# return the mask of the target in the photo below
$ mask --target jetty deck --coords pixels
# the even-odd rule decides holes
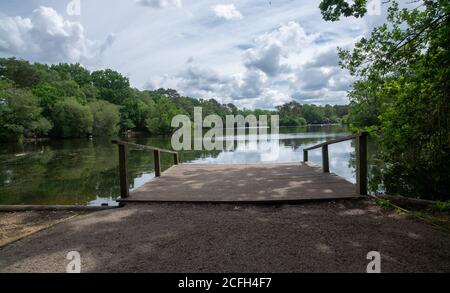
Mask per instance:
[[[119,201],[128,202],[221,202],[227,203],[240,202],[263,202],[284,201],[288,202],[318,200],[325,200],[349,198],[356,198],[360,196],[356,192],[355,185],[332,173],[323,173],[321,169],[305,163],[289,163],[287,164],[183,164],[173,166],[163,173],[162,177],[157,177],[130,193],[129,197]]]
[[[119,147],[119,164],[121,197],[118,201],[123,203],[128,202],[177,202],[236,203],[293,202],[319,200],[330,200],[356,198],[367,195],[367,133],[359,133],[321,143],[303,150],[304,156],[304,162],[264,164],[179,164],[179,152],[120,141],[114,141]],[[330,144],[356,139],[357,148],[356,155],[356,185],[330,172],[328,148]],[[129,191],[127,154],[129,148],[154,152],[155,178],[132,192]],[[321,169],[308,163],[308,151],[322,147],[322,164]],[[162,152],[173,155],[173,166],[162,174],[160,158]]]

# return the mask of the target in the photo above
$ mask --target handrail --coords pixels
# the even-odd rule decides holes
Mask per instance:
[[[160,157],[161,152],[172,154],[174,155],[174,164],[177,165],[179,164],[179,157],[178,152],[165,149],[158,148],[150,146],[141,145],[123,141],[113,140],[112,143],[118,145],[119,151],[119,171],[120,187],[121,197],[125,198],[129,197],[129,186],[127,174],[128,172],[128,148],[137,149],[148,151],[153,151],[154,155],[154,161],[155,177],[161,177],[161,166]]]
[[[358,194],[363,195],[367,195],[367,140],[368,132],[361,132],[356,134],[355,134],[331,140],[306,148],[303,151],[304,162],[308,162],[308,151],[319,148],[322,148],[322,167],[324,173],[329,173],[329,160],[328,145],[350,140],[355,139],[357,140],[356,149],[356,190]]]
[[[348,136],[342,137],[324,142],[313,146],[305,149],[303,150],[307,151],[319,148],[325,145],[329,145],[345,141],[354,139],[362,135],[362,133],[356,133],[358,134],[353,134]]]
[[[124,141],[112,140],[112,143],[120,145],[126,145],[132,148],[137,149],[152,151],[157,151],[174,154],[178,154],[178,152],[170,150],[149,146],[137,144],[132,143]]]

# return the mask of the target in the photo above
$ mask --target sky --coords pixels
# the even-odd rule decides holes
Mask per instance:
[[[128,77],[132,86],[141,89],[172,88],[187,96],[206,99],[213,98],[222,103],[233,103],[239,107],[270,109],[293,100],[302,103],[327,104],[348,104],[347,93],[354,79],[344,70],[338,66],[337,47],[352,49],[354,43],[386,19],[384,7],[360,19],[349,17],[337,22],[327,22],[322,19],[319,8],[320,0],[251,0],[247,1],[169,0],[0,0],[0,57],[14,56],[31,61],[51,64],[64,62],[80,63],[89,70],[113,69]]]

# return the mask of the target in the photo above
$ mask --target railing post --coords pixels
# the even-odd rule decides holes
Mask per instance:
[[[368,136],[367,132],[362,132],[356,139],[357,144],[356,145],[356,188],[357,193],[361,195],[367,195],[367,180],[368,182],[367,175],[367,136]]]
[[[308,162],[308,151],[307,150],[303,150],[303,162]]]
[[[328,149],[328,145],[324,145],[323,147],[322,145],[322,160],[323,172],[325,173],[329,173],[329,158]]]
[[[177,165],[179,164],[179,160],[178,153],[174,153],[174,164]]]
[[[119,154],[119,166],[120,190],[121,198],[128,198],[129,196],[129,187],[127,174],[128,168],[127,150],[127,146],[122,144],[118,144]]]
[[[161,172],[160,155],[160,151],[158,150],[154,150],[154,161],[155,173],[155,177],[159,177],[161,176]]]

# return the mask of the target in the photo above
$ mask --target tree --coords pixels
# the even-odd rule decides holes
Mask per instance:
[[[187,114],[182,110],[177,108],[173,102],[167,97],[163,95],[158,102],[152,110],[149,116],[145,121],[146,128],[149,132],[155,134],[165,134],[172,133],[173,130],[171,126],[171,121],[173,117],[179,114]]]
[[[356,43],[352,51],[339,49],[340,64],[358,79],[349,95],[351,102],[349,119],[355,127],[377,130],[380,139],[381,149],[380,157],[386,163],[383,173],[384,184],[388,193],[425,197],[436,199],[448,199],[450,192],[450,164],[450,145],[448,141],[450,130],[450,86],[448,81],[450,77],[450,2],[442,0],[436,1],[424,1],[419,7],[411,9],[400,9],[395,1],[390,2],[387,23],[375,28],[369,38],[363,38]],[[325,19],[337,20],[340,15],[359,14],[355,9],[345,12],[345,5],[337,6],[330,15],[329,4],[337,1],[322,1],[321,6]],[[362,1],[357,4],[362,5],[366,1]]]
[[[87,102],[86,96],[84,92],[76,82],[72,80],[62,80],[64,81],[57,82],[55,85],[57,86],[59,93],[60,96],[65,97],[74,97],[80,104],[85,105]]]
[[[96,71],[91,74],[92,80],[93,85],[99,90],[100,94],[100,98],[115,104],[120,104],[126,99],[132,96],[132,91],[130,88],[129,80],[118,72],[108,69],[104,70]]]
[[[46,135],[52,126],[50,122],[41,115],[42,110],[39,106],[38,100],[30,91],[21,89],[15,89],[10,82],[0,79],[0,141],[12,141],[19,140],[24,137],[33,137],[39,135]]]
[[[154,102],[150,99],[145,102],[144,100],[133,98],[127,98],[122,104],[120,109],[121,123],[121,128],[124,130],[135,128],[142,130],[144,130],[146,126],[146,119],[148,119],[152,112],[154,106]]]
[[[45,82],[41,82],[32,89],[33,94],[38,98],[39,104],[42,109],[43,109],[43,113],[46,117],[50,117],[52,109],[55,104],[63,99],[63,94],[62,96],[59,89],[56,85]]]
[[[118,129],[120,118],[119,112],[117,106],[106,101],[97,101],[89,103],[89,106],[93,115],[93,131],[92,131],[95,136],[110,136],[114,135],[118,133]]]
[[[88,106],[84,106],[79,103],[73,98],[67,98],[55,104],[52,113],[52,120],[54,124],[53,134],[58,137],[63,138],[77,138],[85,136],[92,133],[94,119],[90,109]]]
[[[335,21],[339,20],[341,16],[349,17],[347,16],[362,17],[367,11],[366,7],[367,3],[367,0],[355,0],[351,2],[344,0],[322,0],[319,6],[321,10],[323,18],[329,21]]]
[[[6,59],[4,58],[0,58],[0,77],[8,79],[14,82],[15,85],[20,88],[30,88],[35,85],[42,81],[42,76],[37,68],[29,63],[28,61],[18,60],[14,58],[10,58]]]
[[[61,64],[51,66],[51,69],[54,70],[59,73],[60,77],[65,80],[72,80],[76,82],[80,87],[87,85],[91,83],[91,76],[90,72],[78,63],[74,64],[60,63]]]

